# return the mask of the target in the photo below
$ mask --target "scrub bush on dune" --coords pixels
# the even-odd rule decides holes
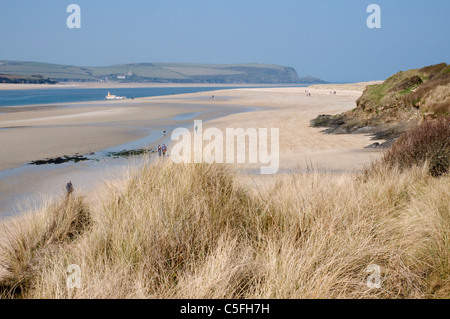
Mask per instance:
[[[382,163],[392,166],[398,165],[401,168],[408,168],[419,165],[423,165],[425,161],[429,161],[429,171],[432,176],[439,176],[448,172],[450,165],[450,117],[444,116],[434,120],[430,120],[425,122],[419,126],[404,134],[399,138],[387,152],[382,159]]]

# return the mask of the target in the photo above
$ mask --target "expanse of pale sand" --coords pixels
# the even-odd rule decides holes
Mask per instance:
[[[309,127],[310,120],[321,114],[335,114],[352,109],[365,86],[360,84],[360,90],[356,90],[353,85],[348,92],[345,86],[336,87],[337,95],[330,95],[330,85],[325,88],[318,86],[307,88],[261,88],[225,90],[172,96],[140,98],[132,100],[77,103],[77,107],[23,107],[20,112],[3,113],[0,119],[0,128],[14,128],[0,131],[2,154],[0,161],[0,170],[16,167],[28,162],[44,158],[93,152],[141,138],[148,135],[145,127],[166,126],[178,123],[167,119],[179,114],[207,111],[215,111],[216,118],[204,123],[204,129],[215,126],[225,132],[225,128],[279,128],[280,136],[280,170],[293,170],[311,167],[324,170],[349,171],[360,170],[380,155],[379,151],[363,149],[372,142],[369,136],[361,135],[333,135],[323,134],[321,129]],[[94,182],[103,184],[103,179],[107,179],[107,175],[95,176],[95,172],[87,169],[87,164],[73,164],[55,173],[50,170],[46,172],[45,178],[25,176],[15,179],[13,183],[0,183],[0,193],[7,194],[16,193],[25,188],[34,190],[26,185],[30,183],[45,185],[59,183],[62,188],[67,179],[76,179],[78,189],[86,192],[93,187]],[[238,110],[237,106],[257,107],[254,111],[225,115],[217,110],[232,109]],[[259,169],[261,165],[249,165],[234,164],[236,169]],[[184,125],[193,124],[193,120],[184,121]],[[311,96],[305,95],[305,89],[310,92]],[[78,181],[87,181],[85,186]],[[209,99],[213,94],[216,99]],[[209,118],[201,116],[205,120]]]
[[[336,114],[353,108],[364,84],[338,85],[337,95],[330,95],[330,85],[322,85],[305,88],[276,88],[240,89],[198,93],[173,96],[144,98],[122,101],[107,101],[78,103],[73,105],[83,107],[21,107],[21,112],[3,113],[0,119],[2,154],[0,161],[0,170],[10,169],[35,160],[66,155],[85,154],[125,143],[148,135],[148,131],[141,129],[156,123],[163,127],[174,123],[163,119],[170,118],[181,113],[193,113],[235,105],[257,107],[262,110],[230,115],[207,123],[204,127],[211,126],[218,127],[225,132],[225,128],[280,128],[281,169],[293,168],[308,162],[331,169],[359,169],[372,158],[374,153],[362,148],[371,143],[369,137],[362,135],[326,135],[321,133],[321,129],[309,128],[309,121],[321,113]],[[216,97],[213,101],[209,98],[212,94]],[[305,94],[306,89],[310,92],[311,96]],[[186,105],[195,105],[187,110]]]
[[[360,170],[380,156],[380,151],[363,148],[375,142],[368,135],[335,135],[322,133],[323,129],[310,127],[310,120],[321,114],[338,114],[356,108],[356,100],[366,87],[366,83],[354,83],[356,84],[324,85],[317,85],[306,88],[256,88],[209,92],[205,94],[215,94],[216,98],[215,103],[226,104],[235,104],[258,107],[257,111],[233,114],[203,124],[203,130],[209,127],[217,127],[223,132],[228,128],[269,128],[279,128],[280,140],[280,170],[302,170],[311,167],[321,170],[350,171]],[[262,165],[245,165],[239,164],[238,168],[258,168]],[[206,100],[200,101],[192,100],[191,103],[211,103]],[[220,96],[226,95],[229,99],[220,101]],[[190,94],[199,97],[204,96],[205,93]],[[336,95],[330,95],[330,90],[336,91]],[[312,95],[307,97],[305,90]],[[167,101],[172,101],[170,97],[166,97]]]

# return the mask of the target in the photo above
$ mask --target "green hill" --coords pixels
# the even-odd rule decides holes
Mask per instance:
[[[383,83],[378,85],[368,86],[364,93],[357,101],[358,108],[368,114],[386,113],[399,108],[414,108],[419,110],[423,113],[450,113],[450,97],[448,92],[450,83],[450,65],[442,63],[418,69],[414,69],[403,72],[399,72],[389,78]]]
[[[389,147],[400,135],[416,126],[424,120],[441,116],[450,116],[450,65],[444,63],[422,68],[399,72],[387,79],[381,84],[369,85],[358,100],[356,108],[349,112],[333,116],[329,115],[321,115],[310,122],[313,127],[327,127],[326,133],[344,134],[361,133],[374,135],[374,139],[387,139],[386,143],[379,145],[375,142],[374,147]]]
[[[7,61],[0,61],[0,74],[25,76],[38,75],[58,81],[96,81],[141,82],[174,83],[243,83],[268,84],[325,83],[321,79],[309,77],[300,78],[294,68],[275,65],[263,64],[231,64],[227,65],[205,64],[173,63],[146,63],[124,64],[101,67],[83,67],[33,62]]]

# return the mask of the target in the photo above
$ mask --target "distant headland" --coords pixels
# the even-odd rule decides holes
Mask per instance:
[[[97,82],[142,83],[183,83],[216,84],[322,84],[327,82],[311,76],[299,77],[296,70],[290,67],[268,64],[253,63],[247,64],[208,64],[186,63],[144,63],[122,64],[98,67],[86,67],[35,62],[13,61],[0,61],[0,83],[45,83],[68,82]]]

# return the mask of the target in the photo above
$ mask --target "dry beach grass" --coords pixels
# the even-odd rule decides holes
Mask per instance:
[[[288,175],[280,182],[256,188],[243,187],[234,174],[221,165],[193,164],[183,165],[164,161],[130,170],[127,179],[106,185],[96,206],[87,206],[81,194],[57,200],[23,220],[16,220],[0,252],[0,263],[6,272],[0,280],[0,285],[3,297],[28,298],[448,298],[450,293],[450,253],[449,248],[450,212],[450,179],[448,174],[438,179],[428,175],[426,166],[412,168],[405,171],[378,168],[369,174],[335,175],[314,172]],[[81,267],[82,283],[79,289],[67,289],[67,266],[75,263]],[[372,264],[381,266],[382,284],[381,289],[367,287],[367,267]]]

